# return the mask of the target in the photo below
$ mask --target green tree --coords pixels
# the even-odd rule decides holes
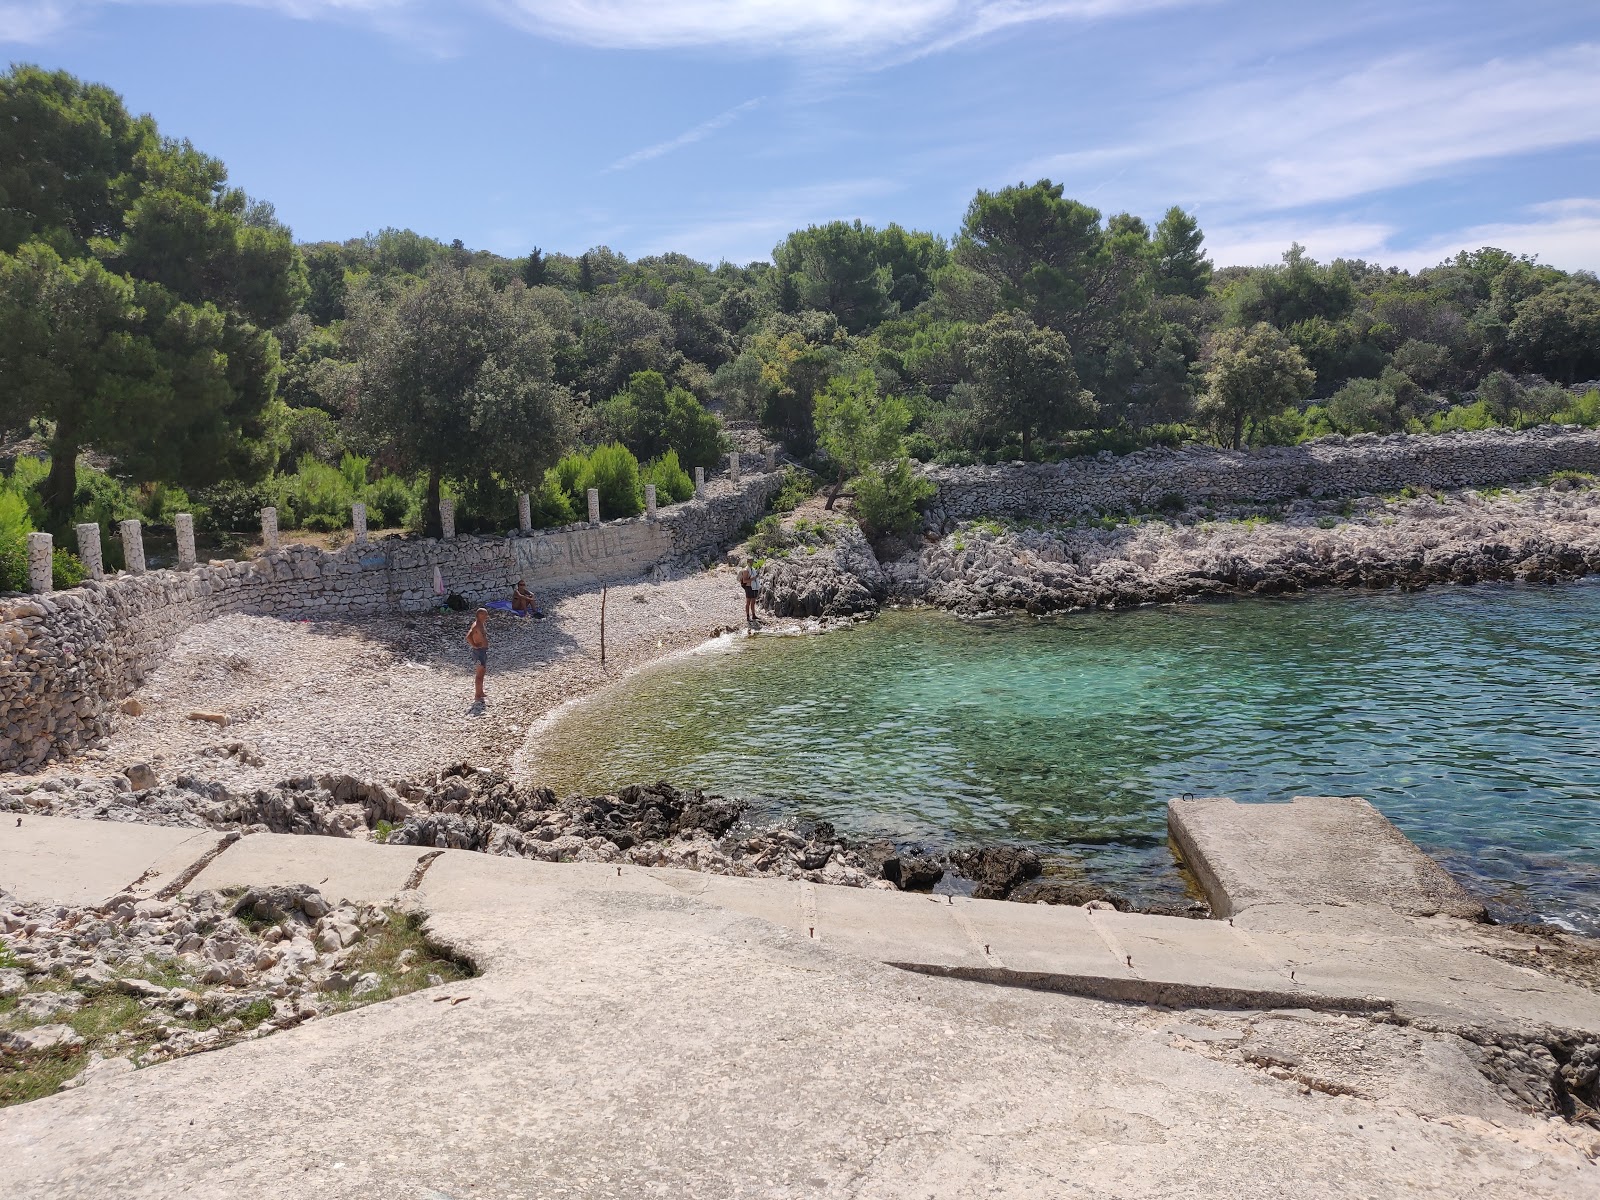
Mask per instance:
[[[527,287],[543,286],[547,281],[548,273],[548,266],[540,248],[536,246],[531,250],[529,255],[522,265],[519,273],[522,280]]]
[[[426,530],[439,533],[438,503],[444,478],[478,478],[492,471],[518,487],[533,487],[573,436],[571,397],[553,379],[551,351],[553,334],[523,289],[496,291],[483,271],[437,267],[391,300],[375,291],[357,298],[346,330],[360,369],[356,417],[359,427],[383,459],[405,473],[426,473]]]
[[[1200,299],[1206,296],[1212,276],[1212,265],[1202,248],[1204,237],[1194,217],[1177,206],[1170,207],[1156,228],[1152,246],[1155,289],[1161,295],[1179,295]]]
[[[631,376],[626,389],[609,400],[602,411],[602,423],[609,434],[619,439],[641,461],[656,459],[668,450],[675,451],[679,460],[694,466],[712,467],[720,457],[724,443],[720,422],[686,389],[671,386],[658,371],[641,371]]]
[[[1004,305],[1027,313],[1037,324],[1059,328],[1088,303],[1090,267],[1102,244],[1099,211],[1064,197],[1062,186],[1042,179],[1031,186],[1020,184],[993,192],[980,190],[968,207],[956,249],[957,261],[993,282]]]
[[[66,75],[19,65],[0,78],[0,424],[15,427],[35,417],[52,421],[51,468],[42,495],[53,523],[70,520],[77,485],[76,458],[85,445],[114,456],[126,477],[203,486],[229,476],[259,476],[275,459],[277,344],[269,330],[293,314],[305,293],[304,267],[288,230],[274,219],[271,208],[227,187],[223,164],[186,144],[161,140],[151,119],[130,117],[115,94]]]
[[[911,413],[905,402],[898,397],[880,395],[877,379],[869,369],[850,377],[836,376],[815,397],[814,418],[819,446],[840,471],[827,496],[826,508],[831,510],[847,482],[874,466],[904,456],[904,436],[911,422]]]
[[[877,232],[858,221],[839,221],[794,232],[773,250],[773,260],[780,276],[788,283],[784,307],[789,311],[808,308],[831,312],[848,331],[856,334],[882,321],[888,310],[889,273],[879,270]]]
[[[1563,383],[1577,382],[1600,373],[1600,285],[1568,278],[1520,302],[1509,328],[1509,340],[1513,351],[1526,367]]]
[[[1219,429],[1230,432],[1230,445],[1237,450],[1243,437],[1246,422],[1269,418],[1308,396],[1316,378],[1298,349],[1279,331],[1263,321],[1247,329],[1226,329],[1217,336],[1206,373],[1206,390],[1198,405],[1201,415],[1213,421]]]
[[[1080,386],[1069,345],[1059,332],[1040,328],[1020,316],[1001,316],[974,330],[967,355],[973,374],[974,393],[982,422],[989,431],[1021,435],[1023,457],[1028,458],[1034,437],[1049,437],[1086,424],[1099,409],[1093,396]]]
[[[338,248],[332,245],[319,245],[304,251],[307,275],[308,291],[302,310],[318,325],[328,325],[345,317],[344,305],[347,287],[343,257]]]

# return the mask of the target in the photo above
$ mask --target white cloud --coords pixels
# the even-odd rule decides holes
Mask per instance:
[[[946,47],[1005,27],[1042,20],[1098,20],[1211,0],[472,0],[474,4],[513,25],[541,35],[603,48],[724,47],[756,52],[877,51],[923,52]],[[0,0],[0,41],[42,41],[56,33],[73,14],[106,3],[233,3],[273,9],[298,18],[368,16],[382,19],[405,10],[425,10],[437,20],[454,7],[440,0]]]
[[[1249,222],[1205,228],[1205,250],[1217,266],[1255,266],[1276,264],[1292,243],[1299,242],[1313,258],[1323,261],[1338,257],[1376,259],[1386,263],[1391,260],[1385,256],[1395,231],[1393,226],[1380,223],[1332,220],[1319,222],[1283,221]]]
[[[0,43],[34,44],[48,41],[62,31],[70,22],[69,4],[50,2],[30,2],[24,0],[16,3],[0,3]]]
[[[727,260],[739,263],[769,258],[772,248],[792,231],[814,224],[835,220],[867,219],[868,214],[854,207],[862,201],[899,190],[895,181],[881,178],[861,178],[774,191],[702,222],[657,231],[645,253],[675,251],[708,261]]]
[[[1123,190],[1183,196],[1188,203],[1215,203],[1236,212],[1259,212],[1336,201],[1439,177],[1474,162],[1600,141],[1600,104],[1596,103],[1594,81],[1600,73],[1600,45],[1577,45],[1523,58],[1450,65],[1416,54],[1388,58],[1357,69],[1307,74],[1301,61],[1296,71],[1231,85],[1209,84],[1192,92],[1173,96],[1147,122],[1145,135],[1132,142],[1055,156],[1033,163],[1036,170],[1069,178],[1120,167],[1135,176]]]
[[[1432,238],[1418,247],[1401,250],[1394,258],[1400,265],[1415,268],[1434,265],[1457,253],[1492,246],[1518,254],[1536,255],[1541,262],[1568,270],[1600,271],[1600,198],[1571,198],[1530,206],[1531,220],[1485,224]]]
[[[732,123],[745,113],[762,103],[763,98],[757,97],[734,107],[674,137],[626,155],[609,166],[606,171],[620,171],[660,157],[697,142]]]
[[[1397,239],[1398,228],[1385,223],[1332,219],[1301,221],[1278,219],[1206,227],[1206,250],[1218,266],[1275,265],[1292,242],[1300,242],[1315,259],[1358,258],[1413,270],[1434,266],[1462,251],[1474,251],[1490,245],[1517,254],[1535,255],[1542,262],[1568,270],[1600,270],[1600,198],[1570,198],[1529,206],[1526,219],[1476,225],[1411,242]]]

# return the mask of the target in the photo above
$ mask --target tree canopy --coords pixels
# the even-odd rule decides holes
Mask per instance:
[[[306,297],[304,267],[289,232],[265,206],[228,187],[222,164],[185,143],[161,139],[149,117],[133,118],[109,90],[31,67],[16,67],[0,78],[0,411],[0,425],[15,427],[37,418],[51,422],[51,471],[42,493],[52,517],[66,519],[75,501],[77,453],[87,444],[116,457],[124,473],[138,480],[184,479],[196,484],[259,475],[273,464],[278,345],[270,330],[288,318]]]
[[[369,292],[359,299],[347,330],[360,368],[355,417],[367,440],[399,470],[426,474],[426,529],[438,534],[441,485],[444,478],[473,479],[496,473],[519,487],[533,488],[573,438],[573,420],[568,392],[553,380],[552,332],[524,290],[496,291],[483,273],[452,268],[435,270],[391,299]]]

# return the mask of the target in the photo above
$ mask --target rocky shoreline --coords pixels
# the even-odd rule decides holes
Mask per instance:
[[[1088,609],[1116,609],[1215,597],[1287,594],[1322,588],[1419,590],[1433,585],[1515,581],[1550,583],[1600,573],[1600,491],[1587,480],[1559,479],[1553,485],[1510,490],[1441,492],[1334,502],[1305,499],[1269,506],[1237,506],[1053,523],[974,520],[925,533],[921,547],[890,547],[881,561],[856,531],[836,523],[830,544],[779,557],[765,575],[763,600],[779,616],[854,617],[888,604],[932,604],[970,617],[1017,610],[1037,614]]]
[[[665,782],[624,787],[612,795],[558,798],[549,788],[519,785],[499,771],[462,764],[389,784],[339,774],[288,779],[272,787],[245,789],[188,775],[157,785],[136,763],[120,776],[50,778],[0,791],[0,812],[231,830],[363,838],[388,844],[471,851],[551,862],[590,862],[687,869],[727,875],[774,877],[845,886],[915,891],[946,890],[987,899],[1106,907],[1183,916],[1209,916],[1205,903],[1144,907],[1091,882],[1049,876],[1046,861],[1027,847],[997,845],[938,850],[880,840],[851,841],[826,822],[755,823],[753,802],[676,789]]]

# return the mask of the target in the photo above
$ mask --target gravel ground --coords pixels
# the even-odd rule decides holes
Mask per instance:
[[[52,775],[148,763],[163,780],[190,773],[238,786],[266,786],[291,776],[346,773],[374,779],[395,779],[465,760],[484,767],[507,769],[533,725],[556,705],[614,681],[635,668],[744,625],[742,597],[733,568],[724,566],[676,580],[610,587],[606,605],[606,665],[600,663],[600,590],[541,595],[548,617],[539,622],[491,612],[487,705],[474,708],[472,663],[464,638],[473,618],[470,611],[324,623],[232,614],[188,631],[135,695],[142,713],[122,716],[107,746],[53,767]],[[192,710],[227,714],[227,727],[187,718]]]

